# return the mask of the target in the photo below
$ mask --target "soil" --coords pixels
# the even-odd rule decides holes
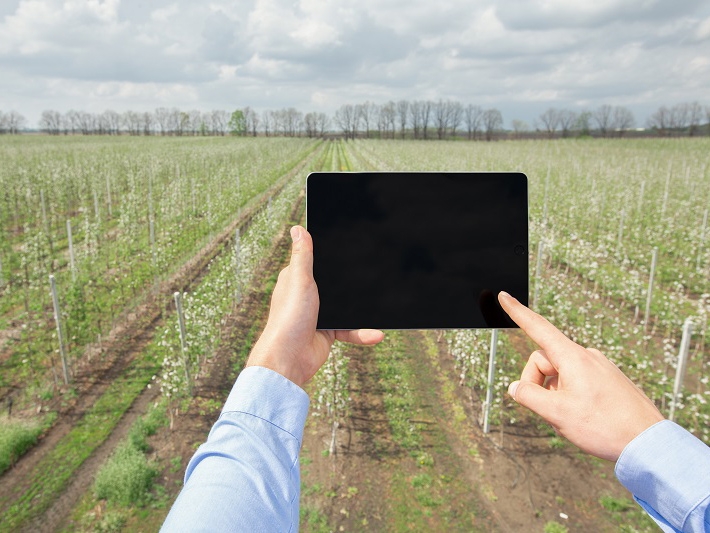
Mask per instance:
[[[331,424],[325,417],[311,414],[307,423],[302,453],[302,524],[304,531],[405,531],[410,530],[451,531],[542,531],[547,522],[556,521],[574,531],[616,531],[618,526],[598,502],[602,495],[630,498],[630,494],[614,479],[612,464],[585,456],[569,443],[550,445],[552,432],[534,416],[518,408],[516,424],[494,427],[493,433],[485,435],[477,422],[481,406],[476,394],[460,386],[452,357],[448,355],[444,341],[436,342],[436,332],[404,332],[407,350],[417,371],[416,390],[419,406],[416,423],[425,427],[423,448],[433,459],[433,467],[423,468],[410,451],[402,449],[392,439],[371,348],[350,348],[350,391],[352,399],[351,415],[337,430],[337,449],[334,457],[327,454],[331,438]],[[429,490],[430,501],[415,485],[423,474],[435,481]],[[515,335],[514,344],[529,355],[527,338]],[[427,354],[427,345],[436,345],[435,355]],[[465,413],[465,419],[456,419],[459,412]]]

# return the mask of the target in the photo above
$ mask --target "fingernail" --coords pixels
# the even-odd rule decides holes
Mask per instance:
[[[517,389],[520,383],[520,381],[514,381],[509,385],[508,390],[509,395],[515,400],[517,401],[515,396],[517,391]]]
[[[515,299],[508,293],[504,291],[501,291],[499,294],[500,297],[504,299],[508,299],[513,300]]]
[[[290,233],[292,240],[294,243],[300,240],[301,238],[301,233],[298,227],[299,226],[295,226],[291,228]]]

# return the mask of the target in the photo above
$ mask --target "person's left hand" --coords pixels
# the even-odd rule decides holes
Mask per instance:
[[[264,331],[254,347],[245,366],[263,366],[278,372],[302,387],[318,370],[326,360],[334,340],[338,340],[355,344],[370,345],[382,342],[385,333],[378,330],[316,330],[319,305],[319,297],[313,274],[313,243],[310,235],[301,225],[291,228],[292,252],[290,264],[280,274],[272,296],[270,312]]]

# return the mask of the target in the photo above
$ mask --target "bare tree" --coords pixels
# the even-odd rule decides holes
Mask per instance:
[[[292,137],[298,135],[302,131],[303,127],[303,113],[299,111],[292,107],[290,107],[284,111],[284,114],[286,122],[286,131],[287,135]]]
[[[437,103],[433,104],[433,108],[434,124],[436,128],[438,140],[441,140],[445,138],[447,133],[450,114],[450,110],[449,101],[444,102],[441,98]]]
[[[690,103],[688,109],[688,114],[689,136],[693,136],[697,134],[701,124],[703,111],[702,107],[697,101],[693,101],[695,102]]]
[[[492,108],[485,111],[482,118],[485,129],[486,138],[487,142],[492,140],[496,132],[502,128],[503,123],[503,119],[500,111],[494,108]]]
[[[613,129],[617,132],[619,137],[622,137],[624,133],[635,125],[635,118],[631,110],[623,106],[616,106],[613,111],[612,124]]]
[[[351,104],[343,104],[335,113],[335,122],[342,131],[346,139],[349,138],[354,138],[354,129],[353,129],[355,110]]]
[[[16,111],[12,110],[6,113],[0,112],[0,134],[18,134],[26,126],[26,120],[24,116]]]
[[[167,135],[169,130],[169,118],[170,114],[169,109],[162,107],[156,109],[154,114],[156,122],[160,131],[160,135]]]
[[[549,138],[553,138],[558,127],[560,122],[560,111],[555,108],[549,108],[541,114],[539,118],[543,125],[546,131]]]
[[[561,130],[562,134],[564,138],[568,137],[571,131],[578,119],[577,113],[572,110],[567,109],[563,109],[559,111],[559,126]]]
[[[144,112],[142,115],[142,126],[144,135],[148,136],[152,134],[155,121],[152,113],[148,112]]]
[[[406,100],[399,100],[396,105],[397,115],[399,123],[400,131],[400,135],[403,140],[405,138],[407,123],[408,123],[409,107],[409,102]]]
[[[46,110],[42,112],[39,124],[42,130],[51,135],[59,135],[62,125],[62,116],[60,112],[53,110]]]
[[[121,116],[116,111],[112,110],[107,110],[102,113],[102,120],[105,125],[106,132],[110,135],[117,135],[120,133],[121,121]]]
[[[420,131],[421,123],[421,101],[412,101],[409,107],[410,118],[410,122],[412,127],[413,135],[414,139],[418,139]]]
[[[428,139],[428,128],[430,121],[432,112],[433,102],[428,100],[421,102],[421,112],[420,112],[422,132],[424,139]]]
[[[129,110],[123,113],[121,117],[121,121],[123,124],[123,126],[129,134],[135,136],[140,134],[141,130],[141,117],[139,113]]]
[[[250,107],[248,105],[243,111],[246,123],[246,127],[247,133],[251,132],[251,135],[255,137],[257,136],[258,129],[260,122],[260,118],[257,112]]]
[[[365,134],[366,138],[370,138],[371,123],[372,125],[376,111],[376,105],[369,101],[367,101],[360,105],[360,118],[365,128]]]
[[[710,106],[706,106],[705,109],[706,118],[707,122],[707,132],[710,137]]]
[[[599,131],[602,136],[605,137],[608,135],[609,130],[611,126],[612,118],[612,108],[609,104],[604,104],[592,113],[592,117],[596,123]]]
[[[586,136],[590,135],[592,112],[585,110],[580,113],[575,122],[573,129],[577,131],[579,135]]]
[[[396,133],[397,110],[395,101],[388,101],[382,108],[382,113],[386,122],[386,129],[391,132],[391,138],[394,140]]]
[[[689,106],[685,103],[679,103],[670,108],[670,122],[669,126],[671,130],[674,130],[680,133],[687,127],[689,115]]]
[[[304,116],[304,120],[305,132],[308,138],[312,138],[318,136],[317,121],[317,114],[314,112],[309,112]]]
[[[670,111],[666,106],[662,106],[648,118],[648,123],[649,127],[656,129],[660,135],[668,135],[671,122],[671,115]]]
[[[325,132],[329,127],[329,120],[326,114],[321,112],[317,114],[316,121],[317,119],[317,126],[320,137],[324,136]]]
[[[228,112],[224,110],[212,110],[210,113],[210,118],[211,130],[213,135],[217,135],[224,136],[226,133],[228,127],[229,119],[230,118]]]
[[[459,101],[450,102],[449,117],[449,126],[451,130],[451,135],[456,138],[456,132],[460,125],[463,117],[463,106]]]
[[[480,106],[469,104],[465,109],[464,116],[469,140],[475,140],[477,136],[477,133],[481,127],[483,116],[483,111]]]
[[[262,118],[261,122],[262,126],[262,130],[267,138],[271,135],[272,121],[272,115],[270,111],[264,110],[262,113]]]

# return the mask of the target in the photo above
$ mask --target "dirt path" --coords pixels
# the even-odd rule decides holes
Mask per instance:
[[[301,455],[302,487],[301,509],[309,516],[303,531],[316,531],[318,522],[324,519],[335,530],[351,531],[360,529],[384,530],[391,510],[387,496],[391,472],[396,468],[401,452],[393,442],[382,399],[382,393],[371,348],[351,346],[346,353],[350,358],[350,376],[351,414],[347,421],[338,428],[336,435],[336,453],[332,456],[326,455],[331,442],[331,424],[323,415],[319,416],[311,409],[304,434],[304,441]]]
[[[477,422],[481,407],[480,401],[465,388],[457,386],[456,373],[452,358],[448,355],[444,341],[436,342],[436,334],[429,332],[429,343],[433,348],[430,359],[432,374],[437,376],[439,398],[449,412],[465,414],[462,424],[456,424],[453,417],[447,417],[444,424],[454,451],[462,458],[463,473],[469,481],[482,495],[487,507],[502,531],[541,531],[547,522],[556,521],[568,527],[572,531],[617,531],[618,527],[598,501],[603,494],[619,498],[630,498],[629,493],[614,479],[613,464],[587,456],[566,441],[556,438],[554,432],[538,418],[518,406],[513,406],[511,415],[517,420],[512,426],[507,419],[503,426],[494,425],[490,434],[484,435]],[[513,332],[513,344],[529,355],[528,344],[522,333]]]

